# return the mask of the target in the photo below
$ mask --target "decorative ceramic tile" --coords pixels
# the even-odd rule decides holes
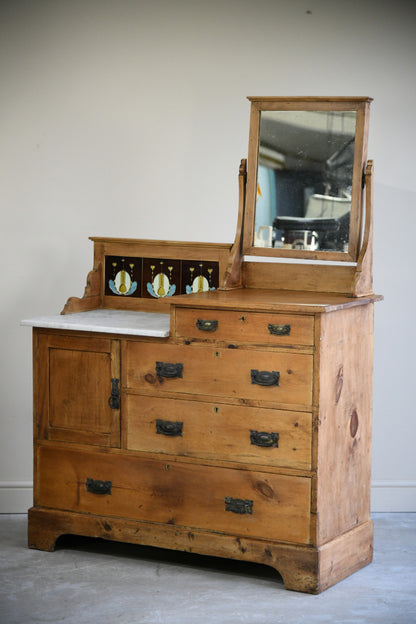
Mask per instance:
[[[141,258],[122,256],[105,256],[105,295],[141,297],[141,276],[142,260]]]
[[[181,261],[159,258],[155,259],[143,258],[143,277],[142,298],[161,298],[168,297],[181,293]]]
[[[182,263],[182,283],[181,294],[187,294],[200,292],[217,289],[219,283],[219,266],[218,262],[207,262],[199,260],[192,261],[184,260]]]

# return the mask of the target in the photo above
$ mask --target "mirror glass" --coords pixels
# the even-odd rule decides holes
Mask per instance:
[[[356,124],[356,112],[337,110],[316,111],[310,110],[262,110],[260,116],[254,226],[252,246],[279,249],[348,252]]]

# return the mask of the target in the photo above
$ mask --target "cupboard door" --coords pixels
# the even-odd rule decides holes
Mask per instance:
[[[40,438],[54,440],[116,447],[120,447],[120,341],[103,338],[87,338],[55,334],[39,334],[37,363],[38,369],[37,407]]]

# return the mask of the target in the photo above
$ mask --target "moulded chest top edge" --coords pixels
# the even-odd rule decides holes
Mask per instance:
[[[220,307],[226,309],[241,309],[248,310],[301,313],[323,313],[370,303],[382,300],[383,296],[371,295],[363,297],[351,297],[330,293],[319,293],[295,291],[243,288],[225,291],[217,290],[174,297],[171,304],[182,307],[198,307],[203,308]]]
[[[170,315],[166,313],[160,313],[104,309],[97,309],[90,311],[61,315],[43,316],[20,321],[22,325],[36,327],[81,331],[87,331],[155,337],[168,337],[170,332]]]

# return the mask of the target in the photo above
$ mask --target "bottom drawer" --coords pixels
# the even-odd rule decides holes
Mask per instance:
[[[191,527],[238,535],[271,539],[305,544],[310,542],[310,478],[271,474],[175,462],[170,463],[117,454],[88,453],[45,446],[39,449],[38,468],[38,505],[44,507]]]

